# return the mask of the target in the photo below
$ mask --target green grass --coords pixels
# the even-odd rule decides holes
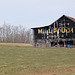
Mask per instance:
[[[8,44],[4,43],[1,43],[0,46],[0,75],[75,75],[75,49],[71,49],[57,48],[34,48],[30,45],[21,44],[7,43]]]

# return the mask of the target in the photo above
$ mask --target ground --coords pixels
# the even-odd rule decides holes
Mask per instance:
[[[65,48],[33,48],[32,45],[26,44],[22,44],[6,43],[0,43],[0,75],[75,75],[75,49]]]

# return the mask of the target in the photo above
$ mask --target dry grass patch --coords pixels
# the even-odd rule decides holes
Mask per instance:
[[[26,44],[28,45],[23,44],[7,43],[1,43],[0,46],[0,75],[75,75],[75,49],[71,49],[59,48],[34,48],[30,45]]]

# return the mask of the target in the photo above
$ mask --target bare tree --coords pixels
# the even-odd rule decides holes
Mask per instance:
[[[22,25],[16,26],[8,25],[4,24],[1,28],[0,26],[0,42],[14,43],[32,43],[32,33],[30,29],[27,29],[21,26]]]

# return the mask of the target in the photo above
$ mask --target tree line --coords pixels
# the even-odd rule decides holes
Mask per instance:
[[[3,42],[8,43],[28,43],[28,44],[32,43],[32,34],[31,29],[27,29],[20,25],[19,26],[7,25],[4,24],[1,28],[0,26],[0,42],[1,42],[5,43]]]

